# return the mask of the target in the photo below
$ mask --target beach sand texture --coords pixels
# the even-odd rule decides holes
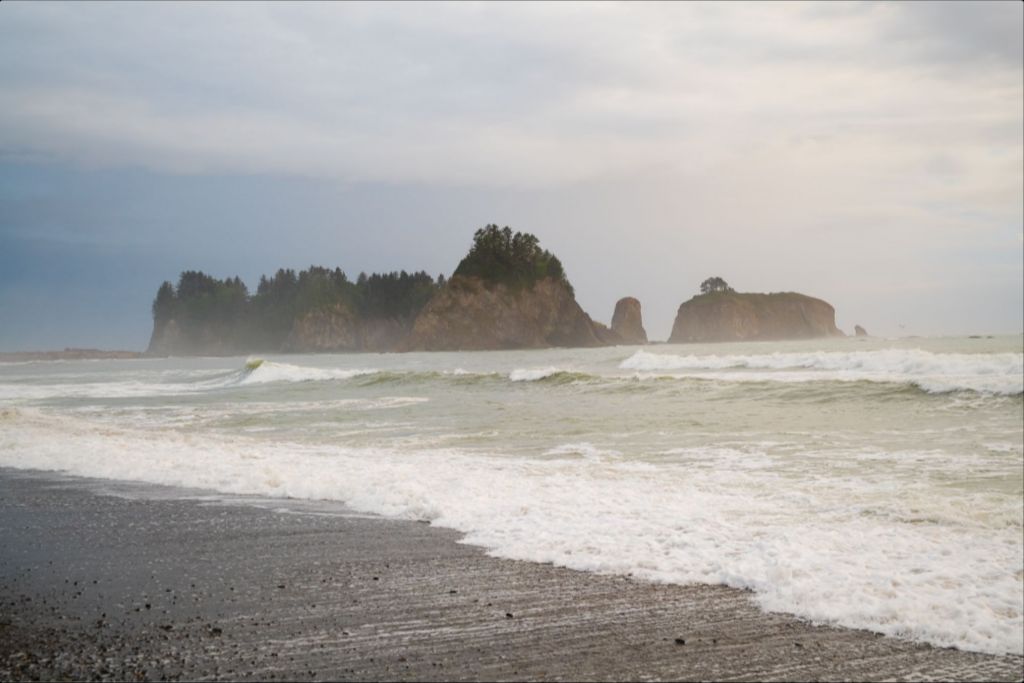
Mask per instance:
[[[663,585],[488,557],[482,549],[458,543],[460,534],[422,524],[346,514],[340,507],[239,498],[181,499],[182,491],[3,470],[0,476],[0,680],[53,679],[546,680],[1022,680],[1024,661],[1020,656],[991,656],[902,641],[862,631],[815,626],[784,615],[762,613],[743,591],[723,587]]]

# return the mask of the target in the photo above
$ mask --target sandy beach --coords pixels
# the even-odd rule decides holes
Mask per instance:
[[[2,470],[0,478],[0,680],[87,679],[594,680],[1022,680],[1024,659],[1014,656],[996,657],[906,642],[862,631],[815,626],[783,615],[762,613],[745,592],[722,587],[660,585],[488,557],[482,549],[458,543],[459,534],[424,524],[354,515],[329,504],[203,496],[182,500],[180,490]]]

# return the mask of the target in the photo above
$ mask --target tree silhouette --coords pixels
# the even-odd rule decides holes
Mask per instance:
[[[152,311],[155,321],[159,323],[164,322],[174,317],[176,308],[177,300],[173,284],[168,281],[164,281],[160,287],[152,305]]]
[[[550,252],[540,248],[538,238],[532,234],[512,231],[509,227],[500,228],[493,223],[475,232],[473,244],[467,256],[459,263],[454,275],[479,278],[487,282],[501,283],[514,288],[529,287],[542,278],[551,277],[569,285],[561,262]]]
[[[700,286],[701,294],[707,294],[717,292],[728,292],[733,290],[723,278],[715,276],[703,281]]]
[[[174,320],[184,339],[195,348],[203,348],[210,338],[223,340],[227,347],[242,352],[280,349],[298,320],[311,313],[326,311],[346,311],[362,319],[413,319],[439,289],[450,285],[443,274],[435,278],[425,272],[360,273],[354,283],[339,267],[333,269],[312,265],[307,270],[279,269],[272,276],[262,275],[253,295],[238,276],[221,280],[200,271],[181,272],[177,286],[168,281],[161,284],[152,305],[155,323],[162,325]],[[499,282],[515,288],[529,287],[542,278],[555,278],[572,291],[559,258],[540,247],[538,237],[491,224],[476,231],[471,249],[455,271],[455,275],[478,277],[488,282]]]

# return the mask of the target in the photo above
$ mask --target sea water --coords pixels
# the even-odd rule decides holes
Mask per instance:
[[[1015,337],[881,340],[851,338],[801,342],[627,347],[496,352],[322,355],[10,363],[0,365],[0,466],[247,494],[339,501],[358,511],[433,522],[465,533],[465,540],[500,556],[663,582],[723,584],[748,589],[765,610],[983,653],[1021,653],[1024,648],[1024,448],[1024,341]]]

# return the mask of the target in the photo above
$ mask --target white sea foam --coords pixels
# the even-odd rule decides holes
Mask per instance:
[[[644,372],[675,371],[691,372],[674,376],[699,377],[730,381],[772,381],[789,382],[812,381],[865,381],[913,384],[930,393],[943,393],[961,390],[1007,395],[1024,393],[1024,354],[1014,353],[980,354],[936,353],[920,350],[885,349],[876,351],[780,353],[745,355],[684,355],[658,354],[640,350],[620,363],[619,368]]]
[[[466,541],[486,547],[497,556],[559,564],[582,570],[633,574],[653,581],[721,583],[754,590],[761,606],[814,619],[978,651],[1022,653],[1024,634],[1020,497],[971,496],[949,487],[938,497],[930,480],[957,467],[977,468],[981,457],[1002,463],[1005,453],[982,454],[967,464],[935,452],[863,452],[875,477],[847,470],[842,462],[816,462],[813,448],[791,463],[792,453],[764,445],[671,449],[669,460],[640,469],[619,458],[601,457],[609,451],[585,441],[554,446],[547,453],[581,453],[583,458],[481,456],[453,449],[351,448],[164,429],[128,429],[21,407],[0,412],[0,466],[64,471],[71,474],[212,489],[219,492],[344,501],[358,510],[426,520],[466,532]],[[886,468],[910,468],[919,474],[901,479],[898,496],[886,485]],[[816,476],[799,476],[816,464]]]
[[[52,398],[137,398],[151,396],[174,396],[274,383],[344,380],[380,372],[373,368],[321,368],[268,361],[257,362],[251,360],[240,370],[202,370],[186,372],[137,372],[113,381],[95,381],[103,376],[76,374],[58,375],[45,384],[24,381],[20,376],[7,376],[0,386],[0,400],[42,400]]]
[[[321,368],[295,365],[286,363],[264,361],[253,369],[244,371],[237,383],[244,385],[248,385],[278,382],[297,382],[343,380],[376,373],[380,370],[369,368],[346,369],[336,368]]]
[[[509,375],[509,379],[514,382],[527,381],[537,381],[551,376],[562,371],[554,367],[547,367],[545,368],[521,369],[514,369]]]
[[[580,442],[576,443],[567,443],[550,449],[544,452],[544,456],[580,456],[585,459],[596,461],[601,461],[610,458],[620,457],[622,453],[614,449],[600,448],[595,446],[589,442]]]

